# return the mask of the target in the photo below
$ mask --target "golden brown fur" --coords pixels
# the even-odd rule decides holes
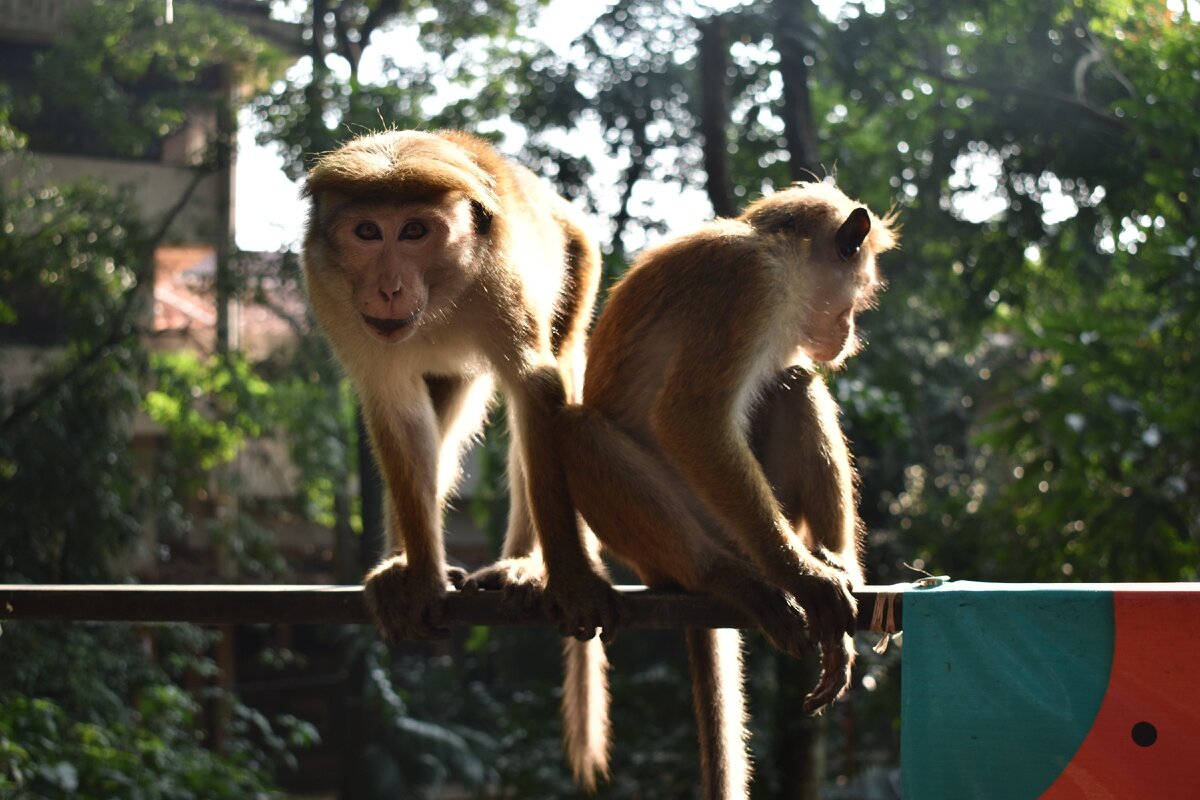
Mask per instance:
[[[569,204],[480,139],[458,132],[391,131],[358,138],[320,159],[309,173],[305,192],[313,200],[303,249],[306,283],[314,313],[360,397],[374,452],[386,485],[388,555],[366,578],[366,597],[374,618],[389,639],[448,636],[440,620],[447,586],[502,589],[508,603],[547,602],[565,633],[584,641],[619,621],[620,605],[571,506],[552,425],[565,401],[579,399],[584,339],[599,279],[599,251]],[[462,446],[480,428],[496,382],[505,393],[509,418],[511,513],[503,560],[470,576],[446,568],[441,529],[444,504],[458,479]],[[576,775],[587,786],[607,770],[607,725],[603,654],[596,642],[567,640],[566,740]]]
[[[568,482],[576,506],[609,550],[632,566],[648,585],[713,593],[749,614],[779,650],[797,657],[815,644],[821,648],[822,676],[804,704],[810,713],[837,699],[847,688],[853,655],[854,602],[850,587],[861,582],[853,471],[833,400],[813,364],[838,365],[855,350],[854,313],[871,304],[879,286],[874,255],[895,245],[890,219],[878,219],[829,184],[804,184],[759,200],[736,220],[719,220],[646,252],[613,290],[590,338],[583,404],[563,410],[561,426]],[[745,747],[737,632],[688,632],[706,798],[747,797],[749,770]]]

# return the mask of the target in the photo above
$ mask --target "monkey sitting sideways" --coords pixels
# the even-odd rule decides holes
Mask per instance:
[[[711,593],[746,613],[780,651],[797,657],[815,645],[820,648],[822,673],[803,706],[811,714],[844,694],[850,680],[856,607],[851,588],[862,583],[854,475],[836,404],[814,365],[837,367],[858,348],[854,315],[872,304],[881,284],[874,258],[897,242],[891,217],[879,218],[828,183],[807,183],[761,198],[736,219],[719,220],[646,251],[613,289],[590,338],[582,405],[568,406],[559,418],[564,465],[573,502],[607,549],[631,566],[648,586]],[[736,631],[688,630],[705,798],[747,797],[750,769],[746,752],[739,638]]]

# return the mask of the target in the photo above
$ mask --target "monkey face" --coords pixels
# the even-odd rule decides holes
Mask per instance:
[[[410,339],[421,326],[449,308],[474,272],[471,257],[474,234],[470,204],[463,198],[431,202],[381,203],[348,203],[337,209],[328,227],[329,239],[353,306],[368,337],[383,343],[397,343]]]
[[[804,331],[809,355],[816,361],[836,366],[857,351],[859,342],[855,336],[855,316],[861,310],[872,307],[880,285],[876,272],[874,255],[867,240],[871,228],[870,216],[864,208],[858,208],[851,212],[831,236],[816,238],[811,253],[811,276],[808,290],[811,305]]]

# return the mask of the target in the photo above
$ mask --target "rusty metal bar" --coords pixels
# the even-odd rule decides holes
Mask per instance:
[[[360,586],[302,585],[0,585],[0,622],[14,620],[57,620],[149,622],[366,624],[370,622]],[[628,605],[630,618],[626,627],[650,629],[683,628],[753,628],[745,616],[712,597],[681,592],[652,590],[639,586],[618,586]],[[452,591],[447,595],[445,624],[452,626],[549,626],[550,620],[540,609],[514,610],[501,605],[499,591],[467,593]],[[858,629],[871,631],[876,603],[890,602],[897,631],[901,626],[901,594],[893,587],[865,587],[855,593],[859,604]]]

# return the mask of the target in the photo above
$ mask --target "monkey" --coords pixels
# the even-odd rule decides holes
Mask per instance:
[[[582,403],[568,405],[559,413],[559,432],[571,498],[606,550],[632,567],[647,586],[705,592],[746,613],[782,653],[798,657],[814,646],[820,650],[821,676],[803,704],[807,714],[817,712],[847,691],[854,654],[855,603],[851,590],[863,582],[854,471],[834,400],[817,368],[837,368],[860,347],[854,315],[872,306],[881,287],[875,256],[897,244],[893,213],[881,219],[828,183],[798,184],[755,201],[738,218],[717,220],[644,252],[611,291],[589,338]],[[750,781],[738,631],[692,630],[686,632],[700,745],[703,794],[707,798],[746,797]]]
[[[311,202],[302,249],[305,283],[313,315],[357,393],[385,488],[387,555],[365,577],[364,594],[370,613],[387,639],[448,637],[442,620],[447,589],[501,589],[504,603],[548,606],[566,639],[563,709],[567,750],[578,781],[589,787],[606,774],[608,732],[604,653],[593,637],[598,627],[609,633],[622,620],[623,608],[600,562],[590,532],[581,528],[568,493],[553,430],[558,409],[579,398],[586,330],[591,321],[600,276],[599,247],[572,205],[480,138],[460,131],[388,131],[361,136],[320,157],[308,173],[303,194]],[[446,500],[459,478],[464,444],[480,430],[497,383],[504,396],[511,441],[509,454],[510,514],[501,560],[472,574],[447,566],[441,530]]]

